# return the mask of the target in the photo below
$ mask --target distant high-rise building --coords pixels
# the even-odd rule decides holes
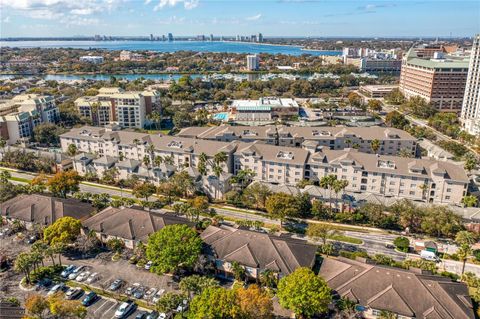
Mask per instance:
[[[173,34],[172,33],[168,33],[168,41],[173,41],[174,39]]]
[[[260,34],[259,32],[258,37],[257,39],[259,43],[262,43],[263,41],[263,36],[261,32]]]
[[[162,35],[162,41],[166,41],[166,36],[164,35]]]
[[[154,39],[154,38],[153,34],[150,34],[150,41],[153,41]]]
[[[258,70],[259,66],[259,57],[256,55],[247,55],[247,70],[251,71]]]
[[[478,135],[480,132],[480,34],[478,34],[474,37],[473,46],[471,52],[467,80],[463,102],[461,115],[461,119],[467,132],[471,134]]]
[[[251,35],[250,40],[252,42],[257,42],[257,36],[255,35]]]
[[[100,41],[101,40],[101,36],[99,35],[95,35],[95,41]]]
[[[423,47],[410,49],[404,57],[402,62],[399,89],[408,98],[416,96],[424,99],[439,111],[446,112],[456,112],[460,113],[465,90],[469,63],[467,57],[457,56],[447,56],[441,51],[434,52],[432,57],[430,54],[424,55],[425,51]]]
[[[241,40],[240,35],[237,35],[236,37],[236,41],[240,41]]]
[[[213,34],[210,34],[210,41],[214,41],[214,37]]]

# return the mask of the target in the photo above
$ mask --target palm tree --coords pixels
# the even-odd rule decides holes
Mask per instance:
[[[148,117],[151,121],[155,123],[155,126],[156,130],[162,129],[161,128],[162,115],[161,113],[157,111],[153,111]]]
[[[200,174],[202,175],[206,175],[207,173],[207,168],[206,164],[208,160],[208,156],[203,152],[199,155],[199,159],[197,167]]]
[[[349,184],[347,180],[335,180],[333,183],[332,188],[336,195],[336,208],[338,211],[338,193],[344,191],[344,190],[348,185]]]
[[[378,149],[379,151],[380,145],[380,141],[377,139],[375,139],[371,141],[371,148],[374,153],[377,153]]]
[[[150,173],[149,168],[151,161],[151,159],[149,155],[145,155],[143,159],[143,164],[146,166],[147,170],[147,175],[149,179],[150,177]]]
[[[458,251],[457,252],[458,257],[462,260],[463,263],[462,268],[462,276],[464,272],[467,259],[471,254],[472,252],[472,246],[476,241],[477,240],[476,236],[472,232],[466,231],[459,231],[456,236],[455,241],[459,247]]]
[[[223,171],[223,169],[221,165],[215,164],[212,168],[214,174],[217,178],[217,185],[215,187],[215,198],[217,198],[217,195],[218,187],[220,183],[220,176],[222,175]]]
[[[76,169],[75,166],[76,166],[75,159],[75,155],[76,155],[78,150],[76,145],[74,144],[69,144],[67,148],[67,155],[68,155],[73,158],[74,169]]]
[[[164,160],[162,156],[159,155],[155,156],[155,157],[153,161],[155,167],[159,167],[163,162]]]
[[[331,201],[332,195],[332,189],[334,184],[337,179],[337,176],[335,175],[328,175],[323,177],[322,177],[320,181],[320,187],[324,188],[329,190],[329,203],[330,209],[332,209],[332,205]]]

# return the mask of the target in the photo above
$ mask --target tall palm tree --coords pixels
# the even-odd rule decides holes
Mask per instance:
[[[162,156],[158,155],[156,157],[155,155],[155,159],[154,157],[153,163],[155,167],[159,167],[163,162],[164,160]]]
[[[377,153],[378,149],[379,151],[380,145],[380,141],[377,139],[375,139],[371,141],[371,148],[374,153]]]
[[[217,198],[218,187],[220,183],[220,177],[223,172],[223,170],[222,166],[215,164],[212,168],[214,174],[217,178],[217,184],[215,188],[215,198]]]

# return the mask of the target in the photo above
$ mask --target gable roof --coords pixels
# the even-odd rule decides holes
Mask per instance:
[[[236,261],[243,265],[254,268],[267,269],[271,269],[285,274],[289,274],[299,267],[312,267],[315,260],[316,246],[308,244],[304,241],[290,238],[280,237],[258,232],[251,231],[225,226],[209,226],[200,236],[218,258],[231,262]]]
[[[342,296],[358,302],[360,305],[374,309],[390,311],[405,316],[420,319],[431,319],[435,318],[448,319],[466,319],[474,318],[473,311],[466,284],[454,282],[447,278],[438,276],[425,275],[402,269],[373,265],[340,257],[335,259],[329,258],[324,259],[319,274],[326,280],[328,285]]]
[[[91,204],[83,202],[79,200],[70,198],[59,198],[37,194],[21,194],[1,204],[1,215],[14,219],[29,223],[45,225],[50,225],[60,218],[68,216],[81,220],[87,219],[95,209]]]
[[[129,240],[146,241],[149,235],[159,230],[168,225],[179,224],[186,224],[192,226],[193,224],[186,219],[162,211],[162,213],[150,212],[138,209],[130,208],[119,208],[109,207],[86,220],[82,223],[84,227],[95,232]]]

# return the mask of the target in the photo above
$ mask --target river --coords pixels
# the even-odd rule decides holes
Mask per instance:
[[[253,54],[260,53],[294,55],[310,54],[315,56],[326,55],[332,56],[341,55],[341,51],[326,51],[304,50],[300,46],[274,45],[254,43],[237,42],[215,41],[211,42],[207,41],[174,41],[170,42],[166,41],[0,41],[0,47],[35,48],[33,47],[46,48],[67,48],[90,49],[123,50],[148,50],[160,52],[192,51],[199,52],[215,52],[238,53],[249,53]]]

